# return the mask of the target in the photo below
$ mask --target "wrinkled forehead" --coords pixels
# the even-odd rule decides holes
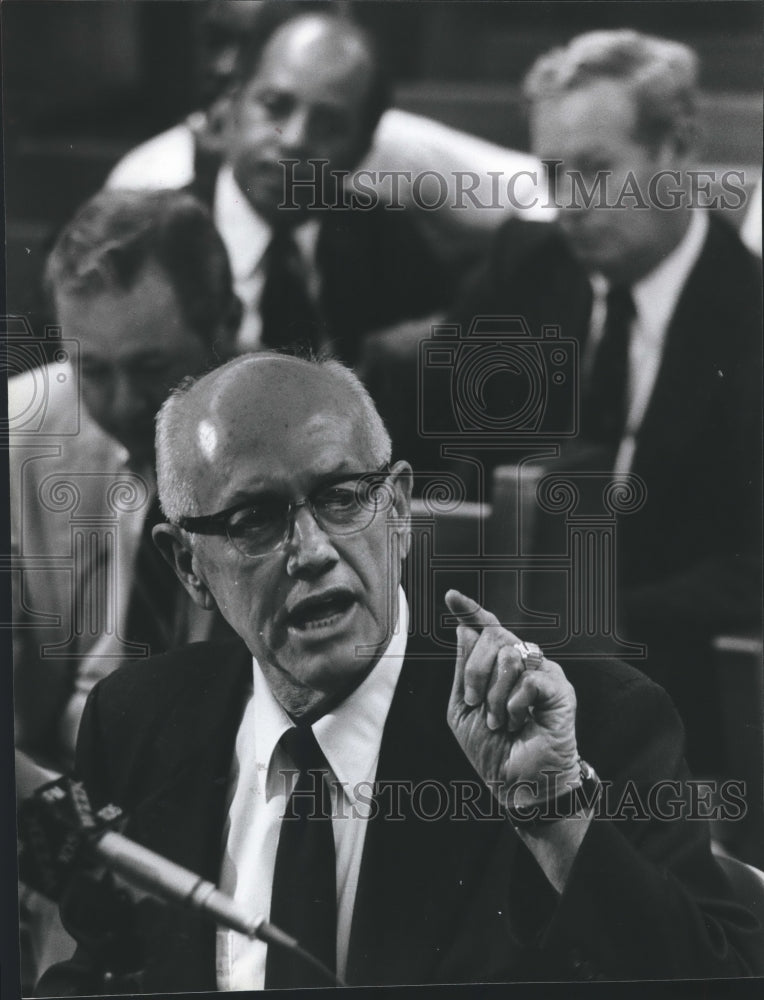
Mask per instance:
[[[371,449],[358,404],[347,387],[332,374],[315,365],[292,358],[254,358],[232,369],[208,376],[190,391],[183,430],[191,474],[204,485],[206,477],[231,477],[243,468],[250,474],[274,475],[299,474],[303,468],[335,463],[342,457],[364,468]]]

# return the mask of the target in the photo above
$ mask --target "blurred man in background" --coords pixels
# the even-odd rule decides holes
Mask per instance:
[[[711,638],[723,631],[760,630],[761,279],[759,265],[726,222],[700,206],[704,195],[691,185],[697,135],[697,58],[680,43],[625,30],[587,33],[540,58],[526,78],[533,151],[549,165],[560,222],[547,227],[511,220],[499,233],[489,260],[451,316],[467,327],[476,314],[523,315],[535,336],[545,324],[558,324],[563,336],[578,340],[581,362],[579,444],[598,449],[594,469],[641,476],[648,492],[642,508],[619,521],[617,545],[618,631],[622,638],[648,644],[648,660],[641,665],[675,697],[688,730],[690,763],[701,772],[717,772],[723,758],[717,715],[718,689],[711,662]],[[576,460],[564,454],[549,471],[573,470]],[[564,596],[555,595],[555,610],[565,615]]]
[[[240,50],[225,132],[225,161],[213,179],[196,177],[190,188],[212,203],[215,221],[228,248],[237,289],[245,309],[238,340],[239,348],[278,346],[301,340],[315,348],[329,348],[352,363],[357,359],[364,336],[399,320],[426,314],[446,300],[446,274],[412,226],[406,213],[385,211],[380,205],[364,210],[342,204],[342,173],[352,170],[369,147],[376,125],[389,99],[388,81],[370,39],[352,23],[329,14],[296,14],[274,28],[266,39],[252,35]]]
[[[91,687],[124,659],[152,655],[181,643],[227,633],[222,618],[193,605],[153,546],[151,530],[160,519],[154,469],[154,416],[171,388],[187,375],[198,375],[231,356],[240,313],[224,246],[207,211],[189,193],[104,192],[82,207],[61,234],[48,260],[46,278],[63,339],[55,363],[14,376],[9,382],[11,515],[13,574],[14,701],[17,751],[17,795],[23,799],[40,783],[71,767],[82,709]],[[45,967],[71,950],[72,942],[60,927],[54,907],[28,892],[21,899],[23,978],[31,984]],[[14,419],[22,432],[36,412],[42,420],[33,433],[13,433]]]
[[[71,356],[43,370],[33,370],[10,379],[10,414],[23,414],[30,399],[39,404],[43,421],[32,436],[11,433],[11,504],[15,573],[15,692],[19,747],[62,770],[71,762],[81,709],[90,686],[124,657],[154,653],[195,636],[202,638],[213,626],[215,617],[194,611],[154,554],[149,532],[159,516],[154,475],[154,416],[169,390],[185,376],[201,373],[231,356],[240,309],[233,291],[226,251],[206,210],[187,193],[107,192],[89,201],[62,232],[47,263],[47,283]],[[109,526],[97,540],[98,522]],[[76,523],[86,525],[80,540]]]
[[[520,212],[525,218],[552,219],[555,212],[545,199],[541,166],[536,158],[526,153],[507,149],[424,116],[393,107],[383,111],[369,149],[356,169],[364,174],[364,184],[375,191],[383,205],[394,202],[414,211],[415,224],[435,252],[448,262],[467,268],[487,249],[486,242],[509,213]],[[197,176],[216,171],[225,153],[225,122],[238,49],[247,36],[266,35],[275,19],[284,18],[289,0],[209,0],[201,19],[199,64],[201,109],[192,113],[184,122],[136,147],[113,168],[106,185],[130,188],[186,186]],[[439,175],[447,186],[448,196],[441,208],[417,211],[413,180],[427,172]],[[422,185],[422,201],[436,205],[441,192],[440,182]],[[337,9],[338,3],[294,2],[290,5],[304,13],[314,10]],[[400,174],[396,186],[379,174],[392,171]],[[513,200],[507,196],[507,179],[516,177]],[[491,171],[503,179],[496,189],[492,188]],[[463,194],[474,185],[474,197]],[[530,175],[534,171],[539,179],[537,184]]]
[[[225,158],[215,173],[196,176],[189,189],[208,202],[231,259],[235,287],[244,307],[236,344],[239,350],[302,344],[314,350],[327,350],[351,364],[361,364],[367,342],[376,339],[378,332],[407,320],[426,317],[445,306],[453,291],[453,274],[420,235],[407,211],[389,211],[379,203],[366,208],[344,203],[344,178],[356,167],[371,144],[380,116],[388,106],[390,84],[370,36],[347,19],[328,13],[302,13],[299,6],[279,4],[269,32],[252,32],[239,50],[225,126]],[[368,382],[376,395],[382,365]],[[398,446],[411,428],[399,423]],[[396,401],[387,398],[386,415],[395,411]]]
[[[428,119],[390,108],[386,66],[371,39],[332,3],[217,3],[207,6],[203,64],[207,93],[219,92],[207,112],[138,148],[116,167],[107,183],[112,186],[186,185],[210,205],[229,252],[237,291],[245,308],[237,342],[240,349],[279,346],[298,339],[330,350],[360,371],[388,423],[397,450],[412,443],[409,454],[426,469],[429,459],[411,434],[416,425],[414,365],[418,343],[447,306],[466,271],[487,251],[489,235],[513,207],[505,198],[510,177],[515,198],[535,218],[549,218],[552,212],[531,178],[538,165],[532,157],[497,147]],[[348,171],[343,191],[352,193],[359,178],[374,207],[321,212],[319,185],[298,186],[315,177],[314,160],[327,160],[327,171]],[[346,121],[331,137],[303,130],[301,116],[317,119],[328,100]],[[326,195],[332,205],[345,196],[336,183]],[[299,185],[288,189],[283,159],[291,161],[290,175]],[[300,211],[285,208],[296,197],[308,198]],[[498,201],[490,172],[503,177]]]

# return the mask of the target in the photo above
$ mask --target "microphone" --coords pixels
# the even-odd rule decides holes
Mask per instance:
[[[118,807],[109,804],[94,814],[83,784],[69,777],[63,777],[42,786],[20,805],[18,815],[20,880],[54,901],[59,901],[73,871],[94,859],[135,887],[172,904],[200,911],[221,926],[274,946],[287,949],[319,971],[333,985],[345,985],[338,977],[299,945],[298,941],[260,916],[251,917],[232,899],[207,880],[122,835],[114,828],[124,822],[125,816]]]

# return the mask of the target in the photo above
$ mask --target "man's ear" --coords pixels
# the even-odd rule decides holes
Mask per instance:
[[[178,526],[167,523],[159,523],[152,529],[152,537],[155,544],[165,559],[175,572],[178,578],[192,599],[198,606],[207,610],[215,610],[216,603],[199,570],[193,550],[189,543],[187,534]]]
[[[682,164],[695,155],[699,140],[699,132],[696,120],[692,116],[687,116],[676,123],[670,133],[665,137],[660,146],[656,158],[660,166],[669,169],[681,168]]]
[[[413,470],[407,461],[398,461],[391,467],[390,478],[393,484],[394,494],[393,504],[397,523],[401,526],[398,531],[400,541],[400,552],[402,559],[408,555],[411,543],[410,516],[411,498],[413,486]]]

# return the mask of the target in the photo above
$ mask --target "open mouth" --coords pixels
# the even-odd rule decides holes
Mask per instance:
[[[301,632],[308,632],[321,629],[325,629],[341,622],[355,604],[355,599],[349,591],[334,591],[300,601],[287,615],[287,625]]]

